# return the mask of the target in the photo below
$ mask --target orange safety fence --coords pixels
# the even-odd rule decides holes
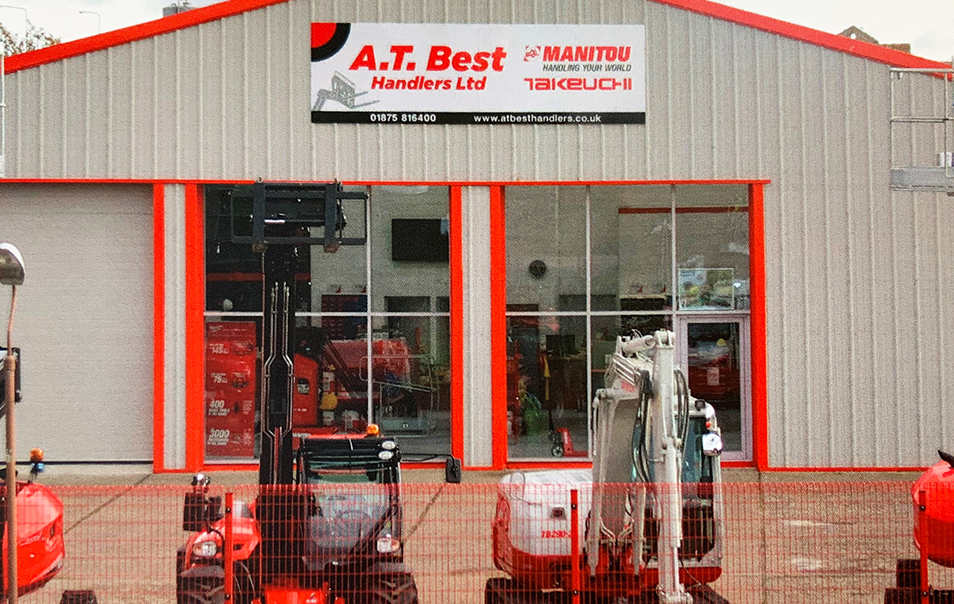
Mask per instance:
[[[63,525],[51,528],[45,513],[50,499],[18,496],[19,575],[43,580],[58,538],[66,545],[62,568],[46,583],[21,596],[22,602],[66,602],[110,604],[224,602],[223,560],[227,554],[234,577],[229,601],[248,604],[266,588],[273,597],[292,588],[314,591],[309,603],[481,604],[556,601],[572,603],[575,586],[582,602],[617,602],[617,598],[641,593],[645,602],[657,602],[658,551],[665,548],[667,533],[660,510],[676,491],[656,488],[642,494],[630,486],[608,485],[595,493],[590,485],[464,483],[383,485],[335,484],[261,490],[255,485],[211,487],[185,507],[189,486],[46,486],[62,503]],[[950,564],[944,553],[954,549],[954,491],[926,491],[924,511],[918,509],[909,483],[899,482],[817,482],[727,483],[716,489],[685,487],[682,493],[682,538],[677,570],[695,602],[740,604],[920,602],[919,553],[913,534],[931,545],[932,558]],[[931,590],[954,589],[954,570],[934,561],[927,562]],[[597,498],[606,527],[623,527],[618,534],[605,533],[595,556],[591,513]],[[210,529],[206,535],[181,552],[191,534],[183,528]],[[641,506],[646,511],[641,536],[631,520]]]

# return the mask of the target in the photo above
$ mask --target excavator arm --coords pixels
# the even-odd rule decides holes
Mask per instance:
[[[711,416],[710,432],[703,437],[704,454],[713,456],[721,453],[722,445],[712,408],[705,402],[691,397],[684,374],[675,366],[674,334],[666,329],[649,336],[618,338],[616,350],[606,369],[606,388],[598,390],[594,401],[593,500],[587,537],[587,561],[591,574],[595,575],[600,553],[608,547],[620,551],[625,539],[632,545],[633,567],[639,570],[644,542],[645,512],[648,500],[660,521],[656,547],[659,577],[658,595],[662,604],[692,604],[692,599],[680,582],[679,573],[683,518],[682,471],[691,410]],[[632,490],[624,498],[614,491],[621,484],[632,484]]]

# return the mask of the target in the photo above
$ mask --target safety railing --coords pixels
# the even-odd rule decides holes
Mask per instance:
[[[954,492],[935,490],[912,494],[909,482],[730,483],[682,489],[682,518],[668,526],[662,512],[663,491],[611,485],[601,491],[603,524],[625,526],[621,534],[592,534],[593,488],[583,483],[567,485],[428,484],[378,485],[333,484],[297,489],[259,490],[258,486],[212,487],[185,506],[189,486],[49,486],[63,506],[62,525],[50,524],[49,500],[18,497],[20,582],[33,576],[32,592],[21,588],[23,602],[61,602],[86,592],[102,604],[225,601],[250,603],[265,589],[273,596],[292,590],[312,590],[315,602],[479,603],[549,601],[573,602],[576,593],[582,602],[641,594],[654,603],[662,574],[660,555],[667,530],[682,533],[677,567],[682,587],[699,603],[864,603],[940,601],[938,594],[954,588],[954,502]],[[56,571],[57,537],[62,539],[66,554]]]

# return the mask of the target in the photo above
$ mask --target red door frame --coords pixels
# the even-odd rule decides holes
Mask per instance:
[[[464,390],[463,367],[464,362],[463,287],[462,186],[450,186],[450,207],[449,211],[450,221],[450,318],[451,384],[451,454],[458,459],[462,459],[464,451]]]
[[[750,347],[753,451],[753,463],[760,472],[768,469],[768,425],[767,400],[766,310],[765,255],[764,226],[764,183],[751,183],[749,187],[749,264],[750,286]]]
[[[206,465],[204,445],[205,289],[204,238],[204,184],[233,184],[237,183],[185,182],[186,290],[185,294],[186,332],[185,336],[186,368],[186,467],[182,470],[165,469],[163,444],[164,432],[164,389],[163,360],[164,324],[159,322],[160,300],[164,300],[163,284],[157,276],[156,293],[156,388],[154,428],[156,432],[154,448],[154,472],[177,471],[196,472]],[[447,186],[449,190],[450,245],[451,401],[451,454],[462,459],[464,449],[463,402],[463,293],[461,184],[422,183],[437,186]],[[243,464],[213,464],[208,467],[219,470],[255,468],[257,463]],[[164,232],[156,231],[156,253],[164,252]],[[162,186],[157,184],[155,206],[161,202]]]
[[[164,460],[165,449],[164,445],[165,433],[164,419],[165,391],[165,224],[165,185],[161,183],[154,183],[153,188],[153,285],[154,292],[153,309],[153,344],[154,363],[153,381],[154,385],[153,400],[153,472],[163,470],[165,465]]]
[[[459,459],[463,453],[463,323],[461,194],[464,186],[491,186],[491,262],[494,278],[492,297],[492,348],[495,352],[492,367],[493,391],[503,395],[493,397],[493,467],[571,467],[578,464],[571,462],[550,462],[542,464],[508,463],[506,441],[506,321],[505,186],[586,185],[743,184],[749,187],[751,352],[754,458],[752,463],[738,462],[729,465],[753,466],[762,471],[922,471],[924,467],[774,467],[769,464],[767,389],[765,228],[764,221],[764,190],[769,180],[735,180],[701,181],[680,180],[672,181],[556,182],[426,182],[400,183],[450,187],[451,247],[451,304],[452,410],[453,414],[451,451]],[[186,190],[186,342],[186,420],[189,427],[204,424],[204,228],[203,185],[208,184],[248,184],[252,181],[201,181],[129,179],[85,179],[11,178],[7,182],[25,184],[139,184],[153,186],[153,257],[154,317],[153,471],[158,472],[195,471],[204,465],[203,430],[187,430],[186,469],[166,469],[164,460],[165,418],[165,243],[166,185],[183,185]],[[361,184],[375,185],[396,184],[389,182],[370,182]],[[215,469],[230,469],[217,464]]]
[[[495,281],[492,297],[493,347],[496,352],[492,367],[493,391],[504,396],[496,396],[493,405],[493,468],[524,467],[542,464],[509,464],[506,459],[505,292],[506,288],[505,233],[505,186],[582,185],[743,184],[749,186],[751,344],[754,459],[752,463],[736,462],[743,466],[753,466],[761,471],[924,471],[922,466],[876,467],[773,467],[769,463],[767,392],[766,307],[766,278],[764,228],[764,188],[771,180],[736,180],[702,181],[679,180],[672,181],[554,182],[409,182],[396,184],[415,184],[451,187],[451,314],[452,408],[455,418],[452,428],[452,453],[459,458],[463,452],[463,356],[461,234],[461,189],[465,186],[490,186],[492,191],[491,240]],[[186,470],[166,469],[164,460],[165,418],[165,225],[166,203],[164,189],[165,185],[183,185],[186,189],[186,317],[187,421],[189,426],[204,424],[204,229],[203,185],[208,184],[249,184],[253,181],[118,179],[86,178],[10,178],[6,182],[20,184],[139,184],[153,187],[153,262],[154,312],[153,472],[176,472],[197,470],[204,464],[203,431],[187,430]],[[573,462],[547,462],[544,467],[572,467]],[[367,182],[371,186],[397,183],[387,182]],[[216,464],[215,469],[230,469]]]
[[[632,181],[577,183],[419,183],[449,187],[451,231],[450,245],[451,343],[451,454],[462,459],[464,450],[463,393],[463,309],[462,216],[461,199],[463,186],[490,186],[491,308],[492,389],[495,394],[492,404],[492,469],[515,468],[588,466],[589,462],[509,462],[507,442],[506,359],[506,186],[580,185],[745,184],[749,187],[751,342],[753,426],[753,462],[732,462],[726,465],[754,466],[760,470],[771,470],[768,463],[767,392],[766,383],[764,205],[764,187],[769,181]],[[197,471],[205,465],[204,444],[204,315],[205,298],[204,237],[204,206],[203,185],[220,182],[154,183],[154,347],[154,472],[183,471],[164,468],[164,370],[165,236],[164,219],[165,209],[164,184],[183,184],[185,188],[186,289],[185,296],[186,318],[186,471]],[[227,469],[233,466],[215,465],[215,469]]]
[[[725,467],[755,467],[762,471],[768,469],[765,305],[764,200],[764,187],[769,181],[710,181],[668,181],[571,183],[591,185],[688,185],[743,184],[748,186],[749,245],[751,356],[753,456],[752,461],[724,462]],[[493,369],[494,391],[493,415],[494,419],[494,469],[513,468],[548,468],[589,467],[591,463],[578,461],[512,462],[508,459],[506,424],[507,413],[506,350],[506,242],[504,185],[492,187],[491,202],[491,245],[492,267],[495,283],[503,290],[499,292],[500,300],[492,297],[492,320],[493,336],[502,344],[493,347],[494,361]],[[572,184],[568,183],[517,183],[523,186],[539,186],[543,184]],[[684,212],[711,211],[711,208],[687,208]],[[495,197],[494,189],[500,190]]]
[[[186,471],[197,472],[204,464],[205,407],[205,269],[204,246],[204,188],[196,182],[185,185],[185,354],[186,358],[185,371],[186,388],[185,392],[186,444]]]

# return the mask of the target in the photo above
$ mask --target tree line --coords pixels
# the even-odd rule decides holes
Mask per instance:
[[[2,51],[5,56],[23,53],[61,43],[61,39],[46,31],[29,23],[25,35],[18,35],[13,33],[0,22],[0,43],[2,43]]]

